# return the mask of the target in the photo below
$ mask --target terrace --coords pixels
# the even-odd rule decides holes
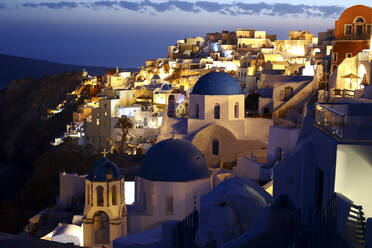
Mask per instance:
[[[372,101],[346,102],[327,104],[316,103],[315,110],[315,121],[314,125],[339,139],[346,140],[372,140],[372,125],[370,124],[372,121]]]

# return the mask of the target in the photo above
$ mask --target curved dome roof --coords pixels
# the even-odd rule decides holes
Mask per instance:
[[[161,88],[161,90],[166,91],[172,90],[172,86],[169,84],[163,84]]]
[[[157,74],[155,74],[152,78],[152,80],[157,80],[161,79],[159,75]]]
[[[182,182],[200,179],[208,176],[208,168],[203,154],[189,141],[178,139],[167,139],[158,143],[149,149],[141,163],[141,167],[137,175],[137,176],[154,181],[175,182]]]
[[[199,79],[194,86],[191,94],[208,95],[230,95],[243,94],[240,86],[234,78],[228,74],[223,72],[211,72],[206,74]]]
[[[264,189],[254,182],[248,179],[233,177],[222,182],[215,187],[201,198],[201,208],[211,210],[213,206],[228,206],[234,209],[234,213],[242,226],[250,226],[262,209],[270,205],[272,201],[271,195],[264,190]]]
[[[106,158],[104,157],[91,167],[90,171],[87,177],[87,179],[91,180],[92,181],[101,181],[112,180],[116,180],[121,178],[117,167],[116,164],[110,161]]]

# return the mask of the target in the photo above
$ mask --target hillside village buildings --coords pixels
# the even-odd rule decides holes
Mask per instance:
[[[61,172],[61,205],[68,203],[68,199],[84,191],[84,211],[75,223],[57,226],[55,230],[43,238],[51,240],[68,240],[78,245],[116,247],[201,247],[275,247],[279,244],[283,247],[372,247],[372,204],[370,199],[371,151],[372,103],[371,74],[372,46],[370,42],[372,11],[370,7],[358,5],[345,10],[335,24],[335,28],[319,33],[318,37],[306,31],[291,31],[288,40],[279,40],[263,31],[240,29],[218,33],[209,33],[204,37],[186,38],[169,47],[167,57],[147,61],[138,72],[133,73],[116,71],[102,77],[93,78],[87,77],[72,95],[83,99],[65,135],[77,140],[82,145],[92,145],[98,154],[104,151],[104,158],[93,165],[89,174],[81,176]],[[135,188],[133,204],[126,204],[124,183],[127,179],[120,174],[120,166],[110,162],[108,153],[117,155],[122,134],[118,121],[124,115],[134,123],[128,134],[126,154],[145,153],[134,179]]]

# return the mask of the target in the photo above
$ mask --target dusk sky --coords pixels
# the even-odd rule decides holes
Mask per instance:
[[[144,64],[144,60],[166,56],[167,46],[175,44],[176,40],[188,37],[200,36],[204,37],[205,33],[240,28],[251,28],[277,34],[279,39],[286,39],[290,30],[307,30],[316,34],[334,26],[334,22],[346,7],[358,4],[372,5],[372,0],[364,1],[349,0],[345,1],[330,0],[294,1],[279,0],[263,1],[218,1],[214,0],[204,1],[158,1],[154,0],[138,1],[96,1],[92,0],[70,1],[51,0],[47,1],[0,0],[0,53],[42,59],[69,64],[132,67],[138,67]]]

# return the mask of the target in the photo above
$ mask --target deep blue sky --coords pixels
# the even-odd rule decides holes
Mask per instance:
[[[167,46],[175,44],[177,39],[196,36],[204,36],[206,32],[212,32],[224,30],[233,30],[237,28],[249,28],[261,30],[265,30],[269,33],[276,33],[281,40],[287,37],[289,30],[304,29],[316,33],[333,27],[335,20],[345,8],[358,3],[358,1],[314,0],[310,1],[296,0],[296,6],[285,0],[257,1],[221,1],[213,0],[203,1],[179,0],[165,0],[161,1],[151,0],[140,1],[102,0],[98,1],[90,0],[73,1],[65,0],[33,1],[23,0],[0,0],[0,53],[36,58],[71,64],[137,67],[143,65],[145,59],[164,57],[167,51]],[[372,6],[372,0],[362,2]]]

